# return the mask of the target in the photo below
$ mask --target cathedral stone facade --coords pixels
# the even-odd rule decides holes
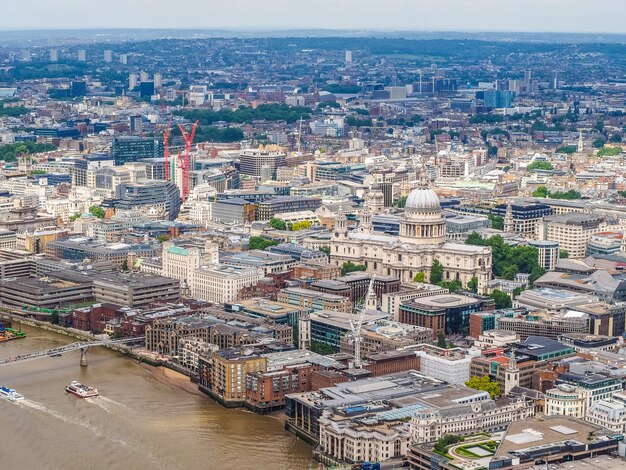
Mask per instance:
[[[434,191],[424,187],[412,190],[407,199],[404,213],[400,219],[400,231],[397,237],[374,232],[371,223],[372,212],[367,204],[362,213],[359,227],[348,232],[346,216],[341,209],[337,217],[331,243],[331,261],[339,266],[348,261],[366,266],[367,271],[398,277],[404,282],[412,281],[417,273],[424,272],[426,281],[430,280],[430,271],[434,260],[438,260],[444,268],[443,280],[460,280],[464,288],[474,276],[478,279],[478,293],[486,293],[488,282],[491,278],[492,266],[492,257],[491,248],[454,243],[446,240],[445,220],[438,197]]]

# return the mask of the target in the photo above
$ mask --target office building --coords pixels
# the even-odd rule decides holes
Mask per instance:
[[[155,180],[140,180],[140,181],[123,185],[122,193],[120,198],[104,200],[103,206],[115,208],[117,210],[131,210],[136,209],[153,218],[164,218],[170,220],[175,220],[179,213],[181,201],[179,189],[173,183]]]
[[[77,58],[79,62],[84,62],[87,60],[87,56],[86,51],[87,50],[81,49],[77,51]]]
[[[112,62],[113,58],[113,54],[112,50],[105,50],[103,55],[104,61],[108,63]]]
[[[249,149],[245,150],[241,153],[239,158],[240,162],[240,171],[242,175],[260,177],[263,168],[269,169],[273,180],[276,176],[276,170],[280,167],[286,166],[286,154],[279,146],[262,146],[257,149]]]
[[[560,257],[560,248],[558,242],[550,241],[540,241],[534,240],[528,244],[538,250],[538,262],[541,267],[548,271],[553,271],[556,267],[556,265]]]
[[[110,155],[114,160],[116,165],[121,165],[127,162],[136,162],[148,158],[163,158],[163,141],[160,139],[139,137],[137,136],[121,136],[113,139]]]
[[[263,275],[261,270],[254,268],[242,268],[216,264],[218,265],[202,266],[194,270],[191,287],[191,297],[217,303],[227,303],[236,301],[239,297],[239,292],[245,287],[257,284]]]

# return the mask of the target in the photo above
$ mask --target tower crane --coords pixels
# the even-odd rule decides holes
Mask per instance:
[[[178,126],[185,142],[185,154],[183,159],[181,154],[179,154],[179,167],[182,171],[182,180],[181,197],[183,202],[185,202],[189,194],[190,179],[189,181],[190,163],[190,153],[192,144],[199,121],[196,121],[192,127],[191,131],[188,134],[184,129],[180,123]]]
[[[163,135],[164,152],[165,164],[165,180],[170,182],[170,175],[169,152],[169,139],[171,132],[171,127],[172,115],[170,115],[167,125]]]
[[[350,320],[351,333],[350,334],[350,343],[354,343],[354,368],[362,368],[361,357],[361,329],[368,303],[369,298],[374,295],[374,286],[375,276],[372,275],[365,300],[359,309],[357,321]]]

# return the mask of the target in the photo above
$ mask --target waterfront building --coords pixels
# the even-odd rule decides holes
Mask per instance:
[[[199,389],[227,407],[235,407],[244,405],[246,398],[246,381],[248,374],[267,371],[267,358],[262,356],[252,348],[228,348],[216,351],[207,357],[201,356],[199,360]]]

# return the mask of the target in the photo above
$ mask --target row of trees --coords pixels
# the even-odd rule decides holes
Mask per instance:
[[[545,198],[560,199],[570,200],[579,199],[583,196],[581,194],[579,191],[572,189],[565,191],[550,192],[545,186],[538,186],[532,194],[533,197]]]
[[[283,219],[277,218],[273,218],[269,221],[269,225],[273,228],[277,230],[282,230],[297,231],[311,228],[312,222],[305,220],[293,223],[286,223]]]
[[[8,144],[0,146],[0,160],[3,160],[7,162],[13,162],[17,160],[17,156],[22,155],[26,155],[47,152],[55,150],[57,148],[52,144],[44,143],[22,142],[18,142],[20,143]]]
[[[255,108],[249,107],[242,107],[233,111],[226,109],[216,111],[210,110],[187,110],[176,112],[191,121],[198,120],[201,124],[208,125],[218,122],[237,123],[249,123],[256,120],[295,122],[300,119],[309,119],[311,111],[309,107],[290,106],[283,104],[263,104]]]
[[[260,236],[254,236],[249,238],[249,250],[264,250],[267,248],[278,244],[278,242],[271,240],[265,238]]]

